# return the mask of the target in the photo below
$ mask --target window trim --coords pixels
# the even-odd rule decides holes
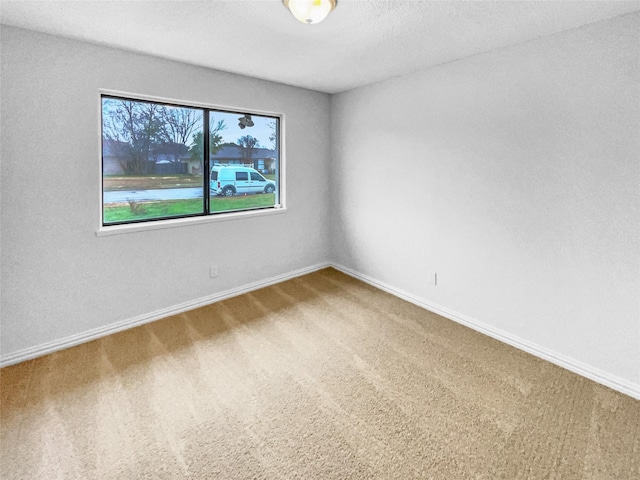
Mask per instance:
[[[285,117],[283,113],[232,106],[226,106],[194,101],[186,101],[164,97],[141,94],[108,89],[98,89],[97,101],[98,109],[98,156],[99,194],[98,203],[99,213],[97,217],[99,221],[96,231],[96,236],[104,236],[149,230],[153,230],[227,221],[276,214],[286,213],[286,190],[285,143],[284,139],[285,123]],[[199,108],[211,111],[273,117],[279,119],[277,131],[279,152],[278,167],[278,197],[279,202],[272,207],[265,207],[217,213],[205,213],[172,218],[153,219],[104,225],[104,210],[103,201],[104,197],[103,166],[102,102],[103,96],[111,96],[126,99],[144,101],[173,106]],[[204,198],[209,198],[207,193]]]

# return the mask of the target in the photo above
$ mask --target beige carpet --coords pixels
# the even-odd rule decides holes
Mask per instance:
[[[126,479],[157,478],[274,479],[481,479],[574,479],[640,478],[640,402],[437,316],[329,269],[1,370],[1,479]]]

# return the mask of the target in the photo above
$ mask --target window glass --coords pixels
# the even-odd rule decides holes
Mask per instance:
[[[103,223],[108,224],[143,220],[186,216],[203,213],[205,208],[201,157],[194,160],[192,146],[194,136],[203,134],[203,111],[199,109],[171,106],[150,102],[102,97]]]
[[[279,117],[169,104],[102,95],[102,133],[103,225],[109,225],[274,207],[280,204]],[[209,188],[205,188],[208,179]]]
[[[261,208],[270,208],[279,203],[279,118],[252,114],[240,114],[232,112],[211,111],[209,120],[210,128],[213,133],[210,137],[210,150],[212,171],[216,169],[217,181],[212,180],[210,206],[211,213]],[[234,178],[238,181],[261,181],[259,184],[232,185],[226,178]],[[221,171],[233,172],[223,177]],[[243,166],[243,171],[233,170]],[[246,168],[252,168],[247,172]],[[262,177],[258,172],[263,173]]]

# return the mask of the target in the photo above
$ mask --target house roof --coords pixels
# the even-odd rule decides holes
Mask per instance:
[[[128,150],[129,143],[120,141],[110,140],[108,141],[103,141],[103,157],[126,157],[128,154],[129,148]],[[165,145],[156,148],[149,154],[149,160],[155,161],[155,163],[173,163],[176,159],[170,148]],[[191,158],[190,152],[186,151],[178,157],[181,161],[185,161]]]
[[[116,156],[125,149],[128,144],[129,143],[117,141],[112,140],[110,141],[103,141],[102,146],[102,151],[104,156]]]
[[[218,159],[243,159],[242,151],[239,146],[223,146],[219,151],[211,156],[211,158]],[[274,150],[263,148],[255,148],[253,152],[252,159],[265,158],[275,158],[275,154]]]
[[[222,147],[216,154],[211,155],[211,158],[220,160],[221,159],[243,159],[242,151],[239,146],[227,146]],[[126,142],[110,141],[103,141],[103,156],[115,156],[122,155],[126,150],[128,143]],[[252,159],[269,158],[275,158],[276,156],[275,151],[267,148],[255,148],[253,152]],[[161,161],[167,157],[167,154],[163,152],[157,152],[155,156],[156,160]],[[181,157],[182,159],[191,158],[188,153]]]

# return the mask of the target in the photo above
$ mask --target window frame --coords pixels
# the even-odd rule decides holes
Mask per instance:
[[[199,224],[241,219],[267,215],[286,213],[285,194],[285,151],[284,144],[285,117],[283,113],[197,102],[105,89],[98,89],[98,108],[99,172],[99,222],[96,232],[96,236],[102,236],[146,230],[153,230]],[[124,222],[104,223],[104,170],[103,147],[103,98],[109,98],[154,103],[168,106],[201,109],[203,113],[203,132],[208,126],[211,113],[219,112],[241,116],[246,114],[272,118],[277,121],[277,137],[276,202],[274,206],[252,208],[219,212],[211,212],[209,204],[210,193],[208,188],[211,167],[208,142],[204,141],[203,163],[204,167],[203,178],[203,212],[178,216],[131,220]]]

